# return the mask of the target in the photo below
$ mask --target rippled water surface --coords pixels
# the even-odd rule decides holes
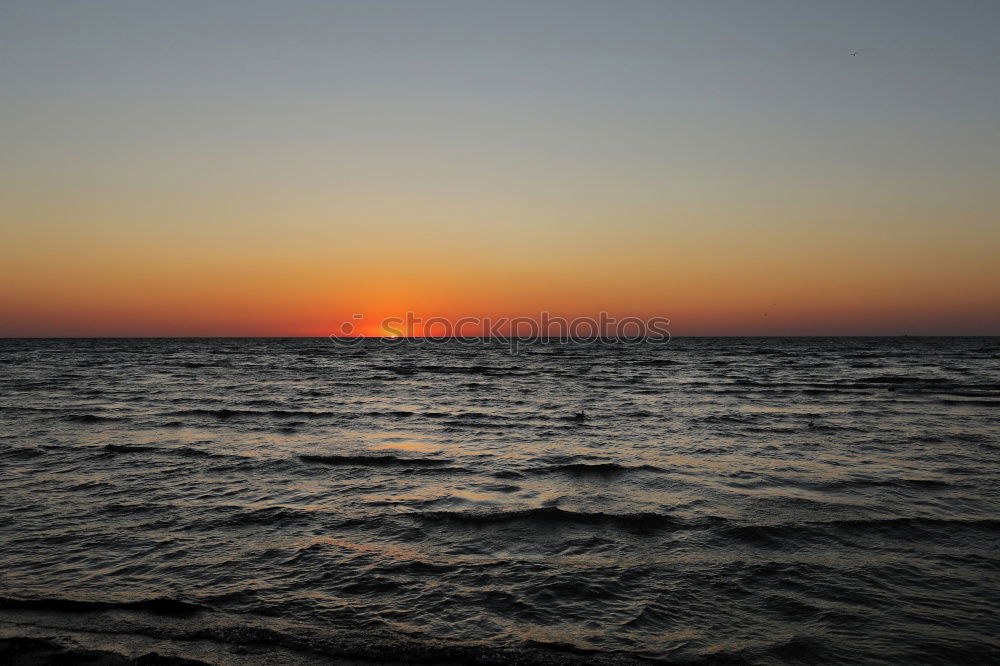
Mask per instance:
[[[504,660],[730,660],[757,663],[842,662],[987,662],[1000,658],[1000,462],[1000,344],[993,338],[809,339],[676,339],[666,345],[532,345],[513,356],[505,346],[365,342],[351,347],[304,339],[138,340],[0,340],[0,611],[5,622],[121,631],[187,640],[275,642],[316,653],[492,663]]]

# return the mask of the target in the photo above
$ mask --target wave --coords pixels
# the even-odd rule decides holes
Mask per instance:
[[[934,479],[906,478],[892,478],[883,480],[859,480],[857,479],[843,482],[841,486],[834,486],[835,489],[857,487],[891,487],[925,489],[940,489],[952,487],[953,484],[946,481]]]
[[[257,526],[255,525],[268,526],[276,525],[285,526],[310,522],[317,513],[291,507],[275,506],[256,509],[242,510],[213,524],[213,526],[221,525],[231,527]]]
[[[924,541],[927,537],[927,531],[937,533],[943,530],[957,530],[983,532],[994,536],[1000,532],[1000,519],[956,519],[917,517],[900,517],[898,518],[850,519],[827,521],[812,521],[800,523],[785,523],[768,525],[754,524],[737,525],[722,519],[720,535],[726,538],[761,545],[773,546],[791,543],[799,545],[806,538],[834,539],[845,536],[852,537],[862,537],[876,534],[880,538],[890,537],[908,541]]]
[[[62,417],[62,420],[79,423],[91,423],[114,422],[124,420],[120,417],[101,416],[92,414],[70,414]]]
[[[927,378],[912,376],[903,376],[887,375],[885,376],[879,376],[860,378],[860,381],[868,383],[885,384],[918,384],[941,383],[947,381],[939,378]]]
[[[443,426],[446,426],[446,431],[449,432],[462,430],[479,429],[509,429],[517,426],[507,423],[498,423],[486,421],[480,421],[464,419],[456,419],[441,422]]]
[[[583,648],[567,642],[548,642],[528,639],[520,646],[507,647],[411,637],[393,632],[350,629],[333,632],[295,631],[291,628],[275,629],[265,625],[233,622],[220,617],[219,623],[196,627],[184,622],[176,626],[131,622],[125,635],[121,626],[113,627],[114,640],[120,641],[127,636],[137,638],[120,643],[102,639],[109,627],[83,629],[72,624],[59,628],[58,636],[52,636],[50,621],[37,628],[22,622],[24,629],[36,635],[0,638],[0,659],[12,655],[21,663],[69,664],[76,663],[125,664],[172,666],[208,666],[209,662],[193,657],[206,657],[214,664],[221,655],[259,654],[269,663],[281,663],[316,662],[318,658],[335,663],[380,664],[387,666],[410,666],[418,664],[458,664],[474,665],[518,664],[522,666],[615,666],[636,662],[616,654]],[[136,648],[147,649],[154,647],[186,655],[180,656],[150,652],[139,655],[122,654]]]
[[[691,519],[684,519],[666,514],[646,512],[616,514],[601,512],[569,511],[554,506],[520,510],[480,512],[476,511],[430,511],[408,514],[428,522],[448,522],[479,526],[526,523],[598,525],[609,525],[626,529],[678,531],[682,530],[707,531],[731,544],[733,540],[767,545],[800,543],[803,538],[818,537],[832,538],[847,535],[863,536],[875,532],[882,536],[897,536],[903,539],[923,539],[923,531],[957,530],[983,532],[995,536],[1000,530],[1000,519],[960,519],[913,517],[874,519],[850,519],[830,521],[808,521],[797,523],[757,524],[742,524],[727,518],[709,515]]]
[[[102,649],[85,649],[72,645],[64,644],[48,638],[39,638],[31,636],[14,636],[0,639],[0,658],[18,658],[14,663],[35,664],[71,664],[75,663],[108,664],[133,664],[145,666],[211,666],[208,662],[180,657],[162,655],[157,652],[151,652],[132,658],[118,651]]]
[[[62,408],[56,407],[41,407],[19,406],[14,406],[4,405],[0,407],[0,411],[7,412],[61,412],[66,411]]]
[[[645,513],[612,514],[600,512],[581,512],[565,510],[554,507],[544,507],[521,510],[488,512],[458,511],[443,511],[421,512],[414,515],[423,520],[437,522],[455,522],[476,525],[484,525],[523,522],[597,524],[608,524],[632,528],[680,528],[684,526],[684,522],[665,514]]]
[[[123,602],[119,601],[89,601],[54,598],[40,598],[24,599],[0,597],[0,609],[11,610],[74,612],[97,612],[111,610],[128,610],[148,612],[159,615],[189,615],[208,610],[208,607],[195,603],[165,597]]]
[[[989,531],[993,532],[1000,531],[1000,519],[985,518],[974,519],[941,518],[921,517],[900,517],[896,518],[874,519],[852,519],[807,523],[816,526],[829,526],[840,529],[917,527],[930,528],[962,528]]]
[[[0,450],[0,456],[5,458],[20,459],[30,459],[46,455],[44,451],[38,448],[19,446],[15,446],[13,447],[5,447]]]
[[[525,475],[520,472],[512,470],[502,470],[492,474],[493,477],[501,479],[523,479]]]
[[[111,503],[104,506],[104,512],[114,514],[124,514],[131,515],[155,513],[161,514],[174,508],[169,505],[150,502],[132,503],[131,504],[119,503]]]
[[[429,458],[409,458],[390,455],[308,455],[304,454],[297,457],[304,462],[336,466],[374,466],[378,467],[401,466],[421,466],[434,467],[448,465],[452,463],[451,459]]]
[[[663,471],[662,468],[646,464],[635,466],[624,465],[617,463],[597,463],[593,464],[583,463],[568,463],[548,466],[526,470],[527,472],[535,474],[564,473],[575,475],[612,475],[638,471]]]
[[[1000,406],[1000,399],[975,399],[943,398],[938,400],[939,404],[962,406],[991,407],[995,408]]]
[[[194,362],[182,362],[173,367],[180,367],[189,369],[193,369],[211,367],[232,367],[232,361],[228,359],[223,359],[218,361]]]
[[[223,420],[244,417],[300,418],[319,418],[341,416],[342,414],[336,412],[301,410],[287,410],[279,409],[263,410],[223,408],[213,409],[196,408],[194,409],[180,410],[163,414],[163,416],[205,416]]]
[[[519,376],[531,374],[529,372],[514,370],[502,367],[477,365],[467,366],[424,365],[406,366],[396,366],[374,365],[371,369],[390,371],[403,376],[410,376],[418,373],[439,374],[471,374],[497,377],[508,376]]]
[[[812,478],[783,478],[778,476],[757,474],[750,472],[736,472],[729,474],[729,478],[736,479],[727,483],[733,487],[750,488],[765,487],[769,488],[790,487],[823,492],[840,492],[873,488],[894,488],[924,490],[952,488],[956,484],[940,479],[928,479],[901,477],[877,478],[854,478],[819,480]]]
[[[400,473],[407,474],[430,475],[467,474],[471,473],[470,469],[459,466],[438,466],[420,466],[402,469]]]
[[[142,445],[130,445],[106,444],[102,449],[108,453],[115,454],[132,454],[141,453],[163,455],[173,455],[187,457],[217,458],[232,457],[242,458],[242,456],[229,456],[213,453],[192,447],[158,447]]]
[[[140,453],[157,452],[161,450],[156,447],[137,445],[127,445],[107,444],[102,448],[109,453]]]

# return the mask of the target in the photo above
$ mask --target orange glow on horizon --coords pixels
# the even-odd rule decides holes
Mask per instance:
[[[717,8],[676,9],[643,2],[608,17],[529,6],[505,10],[502,22],[475,19],[486,4],[452,24],[421,19],[440,11],[410,3],[397,9],[317,3],[300,14],[326,19],[291,21],[275,5],[204,14],[164,5],[161,15],[87,6],[76,13],[24,2],[4,16],[15,39],[4,41],[4,139],[0,159],[0,336],[329,336],[362,315],[361,335],[384,335],[383,319],[411,311],[424,318],[576,316],[668,317],[675,335],[884,334],[1000,334],[1000,240],[995,78],[983,58],[996,41],[989,21],[945,9],[923,12],[965,20],[968,34],[934,29],[942,48],[927,49],[923,31],[889,20],[892,49],[858,58],[830,52],[829,20],[801,21],[786,30],[789,11],[739,28],[755,47],[737,55],[718,31]],[[541,39],[537,13],[550,15],[567,39]],[[861,34],[880,26],[851,11],[844,20]],[[366,30],[393,25],[405,39],[372,39]],[[175,32],[164,17],[185,17],[204,29]],[[346,31],[335,40],[313,24]]]

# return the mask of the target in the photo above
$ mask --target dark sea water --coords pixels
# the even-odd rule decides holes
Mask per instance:
[[[668,344],[535,344],[512,355],[505,346],[365,342],[353,348],[310,339],[124,340],[0,340],[0,627],[6,636],[65,636],[83,645],[105,643],[213,656],[210,663],[318,663],[330,656],[456,663],[748,662],[753,663],[998,663],[1000,657],[1000,343],[997,338],[675,339]]]

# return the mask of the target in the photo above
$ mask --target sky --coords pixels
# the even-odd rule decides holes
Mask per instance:
[[[347,321],[361,321],[359,332],[379,335],[381,318],[414,312],[423,317],[585,315],[669,317],[673,335],[1000,334],[1000,2],[841,2],[517,1],[83,1],[0,1],[0,336],[329,335]]]

